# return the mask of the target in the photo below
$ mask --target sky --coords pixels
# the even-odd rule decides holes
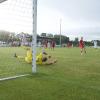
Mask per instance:
[[[85,40],[93,40],[97,39],[100,40],[100,0],[38,0],[37,11],[37,32],[38,34],[45,33],[60,34],[60,22],[61,24],[61,34],[70,37],[70,39],[74,40],[75,37],[81,38],[79,37],[83,36]],[[26,32],[32,34],[32,0],[9,0],[1,4],[0,5],[0,30],[4,30],[13,31],[17,33],[22,32]]]

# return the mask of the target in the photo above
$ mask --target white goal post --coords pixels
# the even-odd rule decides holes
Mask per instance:
[[[36,71],[36,48],[37,34],[37,0],[33,0],[33,32],[32,45],[32,57],[33,55],[32,64],[32,72],[35,73]]]

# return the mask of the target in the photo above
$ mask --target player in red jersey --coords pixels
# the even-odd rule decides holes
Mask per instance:
[[[54,51],[55,45],[55,41],[52,41],[52,48]]]
[[[84,51],[86,54],[85,45],[83,39],[83,37],[81,37],[81,40],[79,42],[79,46],[81,49],[81,55],[82,55]]]

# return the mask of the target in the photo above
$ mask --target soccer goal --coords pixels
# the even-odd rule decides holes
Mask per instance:
[[[31,72],[34,73],[36,72],[36,47],[37,25],[37,0],[0,0],[0,78],[20,74],[26,74]],[[26,48],[32,48],[32,64],[27,64],[24,60],[26,53]],[[15,54],[23,57],[18,58],[18,59],[14,57],[16,55]],[[21,58],[23,59],[20,59]]]

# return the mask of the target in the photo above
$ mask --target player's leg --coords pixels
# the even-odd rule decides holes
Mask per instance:
[[[83,48],[81,48],[81,55],[83,55]]]
[[[86,50],[84,46],[84,53],[86,53]]]
[[[32,58],[28,57],[25,57],[25,61],[28,63],[32,63]]]
[[[15,58],[24,59],[26,57],[22,56],[18,56],[15,52],[14,56]]]

